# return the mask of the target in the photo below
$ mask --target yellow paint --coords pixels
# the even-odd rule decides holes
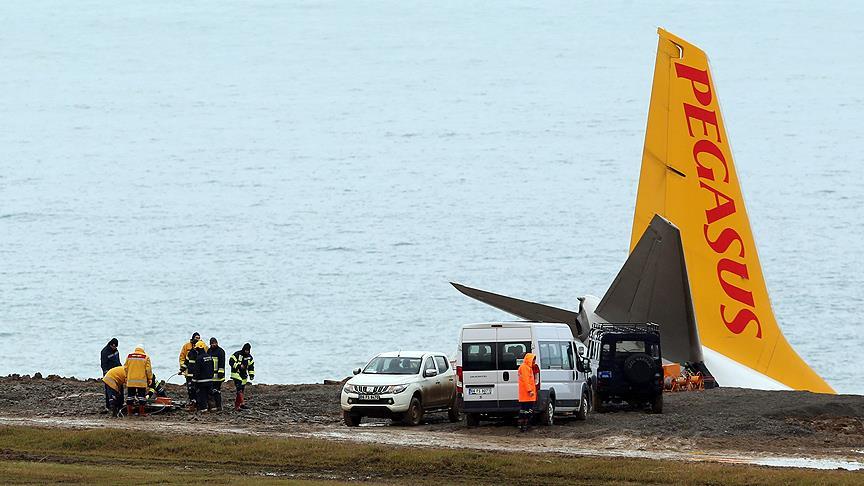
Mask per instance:
[[[794,389],[833,393],[833,389],[800,358],[785,339],[774,317],[721,114],[715,86],[711,77],[707,57],[701,49],[659,28],[659,41],[631,242],[632,249],[656,212],[680,228],[699,333],[703,345]]]

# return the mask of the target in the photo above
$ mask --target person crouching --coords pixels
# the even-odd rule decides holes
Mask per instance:
[[[123,401],[124,391],[124,387],[127,381],[126,372],[124,366],[116,366],[106,372],[102,380],[105,384],[106,406],[113,417],[118,417]]]
[[[535,357],[534,353],[526,353],[524,357],[523,362],[518,369],[518,399],[520,406],[518,420],[520,433],[528,430],[528,426],[533,413],[534,408],[537,398],[537,391],[535,373],[534,367]]]

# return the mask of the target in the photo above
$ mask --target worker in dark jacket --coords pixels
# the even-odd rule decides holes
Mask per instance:
[[[122,365],[119,355],[118,346],[118,341],[116,338],[112,338],[105,347],[101,350],[101,368],[104,376],[108,371],[115,367]]]
[[[197,389],[196,405],[199,412],[209,411],[209,399],[212,393],[213,380],[216,375],[216,361],[214,357],[201,348],[196,345],[196,350],[193,380]]]
[[[118,340],[113,337],[101,351],[101,367],[104,377],[109,370],[121,365],[118,348]],[[105,410],[101,413],[108,413],[113,409],[109,399],[109,387],[106,383],[105,388],[105,397],[106,395]]]
[[[214,358],[215,374],[212,383],[212,388],[211,392],[214,402],[216,410],[221,412],[222,408],[221,386],[225,379],[225,367],[226,363],[225,358],[225,351],[218,344],[216,337],[210,337],[210,347],[208,350],[208,354]]]
[[[198,357],[203,354],[206,354],[206,346],[203,341],[197,340],[192,348],[186,353],[183,364],[181,368],[188,378],[187,389],[189,396],[189,400],[188,404],[191,412],[197,408],[196,404],[198,401],[198,384],[195,380],[195,375],[198,365]]]
[[[235,385],[236,394],[234,407],[236,411],[247,408],[245,404],[245,386],[248,381],[254,380],[255,373],[254,366],[254,360],[251,354],[251,344],[245,343],[241,350],[235,352],[229,358],[229,364],[231,371],[231,377]]]

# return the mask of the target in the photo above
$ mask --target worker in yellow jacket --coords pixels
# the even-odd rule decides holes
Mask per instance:
[[[193,380],[193,370],[188,369],[187,357],[190,350],[194,349],[197,343],[200,342],[200,334],[196,332],[192,334],[191,339],[182,346],[179,356],[179,373],[185,377],[188,397],[188,402],[193,402],[196,398],[196,392]]]
[[[151,380],[153,375],[150,357],[146,353],[142,345],[135,347],[135,351],[127,356],[124,368],[126,372],[128,393],[127,391],[127,414],[131,416],[132,407],[137,405],[139,415],[144,417],[145,413],[146,396],[148,384]]]
[[[102,380],[105,385],[106,403],[113,416],[118,416],[123,399],[123,391],[127,381],[126,369],[122,366],[116,366],[107,371]]]

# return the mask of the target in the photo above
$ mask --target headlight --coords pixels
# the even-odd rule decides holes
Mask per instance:
[[[390,387],[390,392],[396,394],[401,393],[405,391],[408,387],[410,385],[406,384],[401,384],[403,385],[394,385]]]
[[[346,393],[358,393],[358,391],[354,385],[350,384],[346,384],[343,389]]]

